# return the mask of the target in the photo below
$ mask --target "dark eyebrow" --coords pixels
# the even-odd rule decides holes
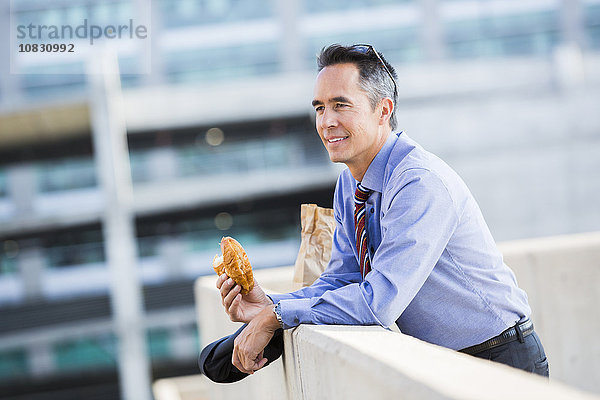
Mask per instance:
[[[351,103],[351,101],[347,98],[343,96],[337,96],[330,99],[329,102],[336,102],[347,103]],[[324,103],[321,101],[316,99],[312,101],[312,106],[322,105]]]
[[[347,98],[343,96],[338,96],[333,98],[329,101],[336,102],[347,103],[351,103],[351,101]]]

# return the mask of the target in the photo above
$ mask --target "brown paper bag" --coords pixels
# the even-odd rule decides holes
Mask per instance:
[[[331,257],[331,252],[335,222],[333,214],[333,209],[319,207],[315,204],[303,204],[301,207],[301,223],[302,227],[301,238],[301,246],[295,264],[294,283],[297,287],[310,286],[321,274],[326,268]]]

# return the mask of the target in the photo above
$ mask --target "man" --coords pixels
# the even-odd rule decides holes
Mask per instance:
[[[504,263],[475,200],[464,183],[448,165],[422,148],[402,132],[395,133],[397,88],[394,68],[369,45],[340,46],[332,45],[321,52],[318,61],[319,69],[312,103],[316,113],[316,129],[333,162],[343,162],[348,168],[339,176],[334,197],[334,214],[336,221],[331,260],[326,270],[314,284],[292,293],[267,297],[258,285],[244,297],[240,293],[240,287],[224,274],[216,280],[226,311],[232,320],[250,323],[236,339],[232,362],[243,373],[252,373],[266,365],[263,350],[277,328],[290,328],[302,323],[398,326],[402,332],[429,342],[547,376],[548,366],[543,348],[529,318],[531,312],[525,292],[517,286],[514,274]]]

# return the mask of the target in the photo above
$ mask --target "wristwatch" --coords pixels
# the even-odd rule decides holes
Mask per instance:
[[[280,325],[282,329],[284,328],[284,324],[282,320],[281,313],[281,305],[279,301],[278,303],[274,305],[273,309],[274,315],[275,313],[276,318]]]

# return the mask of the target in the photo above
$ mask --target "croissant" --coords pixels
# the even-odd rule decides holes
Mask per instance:
[[[239,285],[241,286],[241,294],[246,294],[254,287],[254,282],[251,264],[246,253],[240,243],[236,240],[230,237],[222,237],[220,244],[222,256],[216,255],[213,260],[213,268],[218,275],[225,273]]]

